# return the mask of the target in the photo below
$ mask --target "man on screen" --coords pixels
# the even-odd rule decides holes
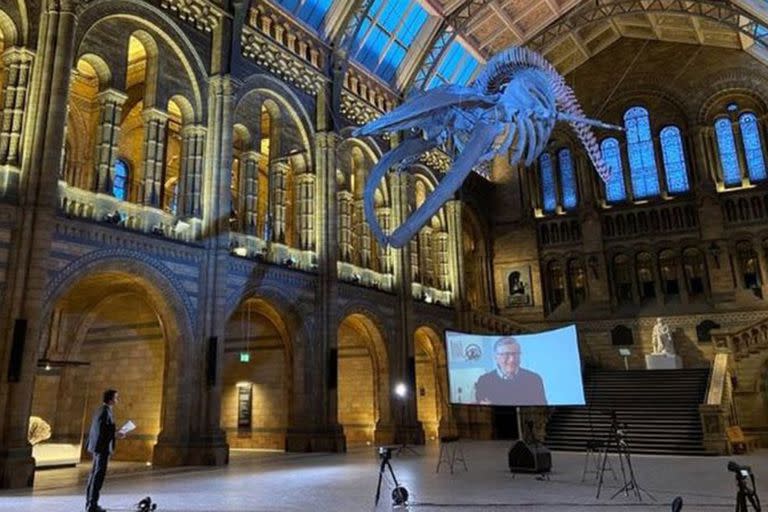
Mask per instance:
[[[494,357],[496,365],[495,369],[479,377],[475,385],[476,402],[480,404],[495,405],[546,405],[547,403],[542,379],[537,373],[521,368],[521,346],[513,337],[503,337],[498,339],[494,345]]]

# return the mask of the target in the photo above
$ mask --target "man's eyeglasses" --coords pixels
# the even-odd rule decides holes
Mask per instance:
[[[521,353],[521,352],[517,351],[519,352],[498,352],[497,351],[496,356],[501,358],[504,359],[508,359],[514,357],[520,357]]]

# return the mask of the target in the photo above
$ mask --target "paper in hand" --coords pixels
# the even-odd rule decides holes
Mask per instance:
[[[130,420],[128,420],[119,430],[120,433],[125,434],[135,429],[136,425]]]

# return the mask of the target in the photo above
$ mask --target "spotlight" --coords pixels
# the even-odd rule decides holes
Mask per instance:
[[[151,229],[151,234],[154,235],[159,236],[163,236],[165,235],[164,230],[161,224],[160,224],[153,226]]]
[[[408,390],[407,385],[401,382],[396,384],[394,391],[395,395],[402,399],[406,397]]]
[[[297,262],[292,256],[288,256],[290,257],[285,258],[282,262],[283,265],[289,267],[289,268],[294,266]]]
[[[247,248],[239,246],[233,248],[231,252],[235,255],[241,257],[246,257],[247,255]]]
[[[361,275],[359,273],[355,273],[353,274],[351,279],[353,283],[360,283],[362,279]]]
[[[107,223],[116,225],[122,223],[122,216],[119,211],[113,211],[115,212],[104,214],[103,221]]]

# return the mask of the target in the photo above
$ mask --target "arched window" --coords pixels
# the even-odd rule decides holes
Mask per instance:
[[[606,198],[607,202],[619,202],[626,199],[626,193],[624,181],[622,160],[621,158],[619,142],[616,138],[606,138],[601,143],[601,150],[604,160],[611,170],[611,175],[609,179],[605,184]]]
[[[669,297],[678,296],[680,292],[678,278],[677,259],[674,253],[668,249],[660,253],[659,258],[659,267],[661,279],[662,290],[665,296]]]
[[[658,173],[655,158],[648,111],[641,107],[632,107],[626,111],[624,117],[627,140],[627,146],[633,192],[635,198],[645,198],[659,195]]]
[[[759,262],[757,254],[751,243],[747,241],[743,241],[738,243],[736,248],[739,264],[741,270],[743,287],[752,290],[755,295],[762,298],[761,286],[762,282]]]
[[[577,189],[576,180],[571,152],[567,147],[558,151],[558,162],[562,191],[563,206],[567,209],[576,207],[577,203]]]
[[[689,296],[693,297],[702,296],[705,292],[705,262],[702,252],[695,248],[688,248],[683,253],[683,268],[687,285]]]
[[[650,253],[644,252],[637,255],[636,260],[637,269],[636,269],[640,295],[642,300],[648,300],[656,297],[656,293],[655,285],[654,266],[653,259]]]
[[[115,160],[114,169],[114,176],[112,186],[112,195],[119,200],[126,200],[127,194],[127,183],[129,172],[129,168],[127,162],[124,160],[119,158]]]
[[[565,283],[563,269],[559,262],[555,261],[551,261],[547,267],[547,279],[549,284],[548,305],[548,309],[551,313],[553,311],[564,302],[565,296]]]
[[[614,279],[616,288],[615,292],[619,304],[633,303],[632,278],[629,258],[625,255],[617,255],[613,261],[613,267]]]
[[[681,134],[679,128],[675,126],[668,126],[660,131],[660,139],[668,192],[673,193],[680,193],[689,191],[689,187]]]
[[[718,151],[723,173],[723,179],[725,186],[737,186],[741,184],[741,176],[733,133],[730,120],[724,116],[715,121],[715,132],[717,140]]]
[[[568,261],[568,276],[571,305],[574,310],[586,301],[587,297],[587,281],[585,269],[583,264],[580,260],[575,259]]]
[[[543,153],[539,159],[541,185],[543,198],[543,210],[546,212],[554,212],[556,208],[557,200],[554,177],[554,173],[551,158],[548,153]]]
[[[760,181],[766,179],[766,170],[761,139],[760,138],[758,124],[755,114],[748,112],[741,115],[739,119],[739,124],[741,132],[749,178],[751,182]]]

